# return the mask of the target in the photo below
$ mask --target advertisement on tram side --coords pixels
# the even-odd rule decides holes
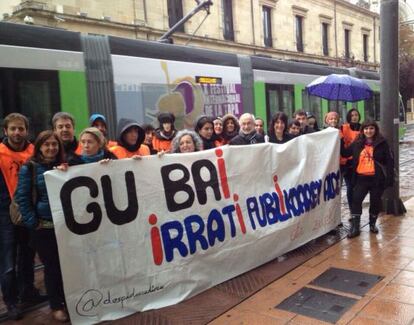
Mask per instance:
[[[242,90],[239,68],[196,63],[121,56],[113,55],[114,83],[118,118],[130,118],[135,119],[142,123],[152,123],[156,121],[157,114],[161,112],[170,112],[175,115],[177,129],[192,128],[197,117],[201,115],[216,116],[222,116],[228,113],[232,113],[238,117],[243,113]]]

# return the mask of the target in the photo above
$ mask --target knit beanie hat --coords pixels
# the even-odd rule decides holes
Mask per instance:
[[[84,129],[80,134],[79,140],[80,139],[81,139],[84,134],[87,133],[91,134],[95,137],[99,144],[100,148],[102,148],[106,145],[106,141],[104,136],[100,130],[95,127],[91,127]]]
[[[170,124],[174,125],[175,119],[174,115],[171,113],[166,112],[164,113],[160,113],[158,116],[158,120],[161,126],[164,123],[172,123]]]
[[[92,114],[89,119],[89,124],[92,126],[95,122],[95,121],[100,119],[101,120],[105,123],[106,126],[106,119],[104,115],[97,113],[94,114]]]

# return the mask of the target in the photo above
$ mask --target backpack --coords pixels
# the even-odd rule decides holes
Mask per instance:
[[[15,200],[14,198],[13,198],[9,207],[9,211],[11,222],[16,225],[20,226],[24,225],[22,215],[20,211],[19,206]],[[32,160],[28,162],[28,167],[30,171],[32,176],[31,181],[32,203],[35,208],[37,201],[36,176],[36,171],[35,164]]]

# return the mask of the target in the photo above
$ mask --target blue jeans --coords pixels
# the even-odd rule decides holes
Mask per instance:
[[[8,211],[1,209],[0,212],[0,281],[4,303],[8,306],[16,304],[19,296],[23,300],[29,297],[35,293],[35,289],[33,284],[34,280],[34,258],[35,252],[29,245],[29,238],[30,240],[29,230],[23,227],[15,225],[11,223]]]

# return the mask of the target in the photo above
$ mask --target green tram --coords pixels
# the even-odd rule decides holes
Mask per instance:
[[[307,63],[279,60],[256,56],[247,56],[182,46],[108,36],[93,35],[35,26],[0,22],[0,119],[12,112],[20,112],[30,118],[32,136],[41,130],[50,128],[50,119],[57,111],[66,111],[74,115],[78,132],[88,125],[88,116],[93,113],[101,113],[107,117],[110,136],[114,137],[117,121],[121,118],[132,118],[141,123],[153,123],[155,127],[158,112],[169,111],[175,114],[177,128],[191,128],[195,119],[202,114],[221,116],[229,112],[238,116],[247,111],[268,121],[275,112],[284,111],[289,117],[297,110],[302,109],[315,115],[320,126],[326,111],[337,110],[343,118],[349,108],[356,107],[363,118],[368,117],[379,120],[380,115],[379,74],[355,69],[345,69]],[[352,103],[325,100],[306,93],[305,86],[317,77],[331,73],[348,74],[365,80],[376,93],[371,100]]]

